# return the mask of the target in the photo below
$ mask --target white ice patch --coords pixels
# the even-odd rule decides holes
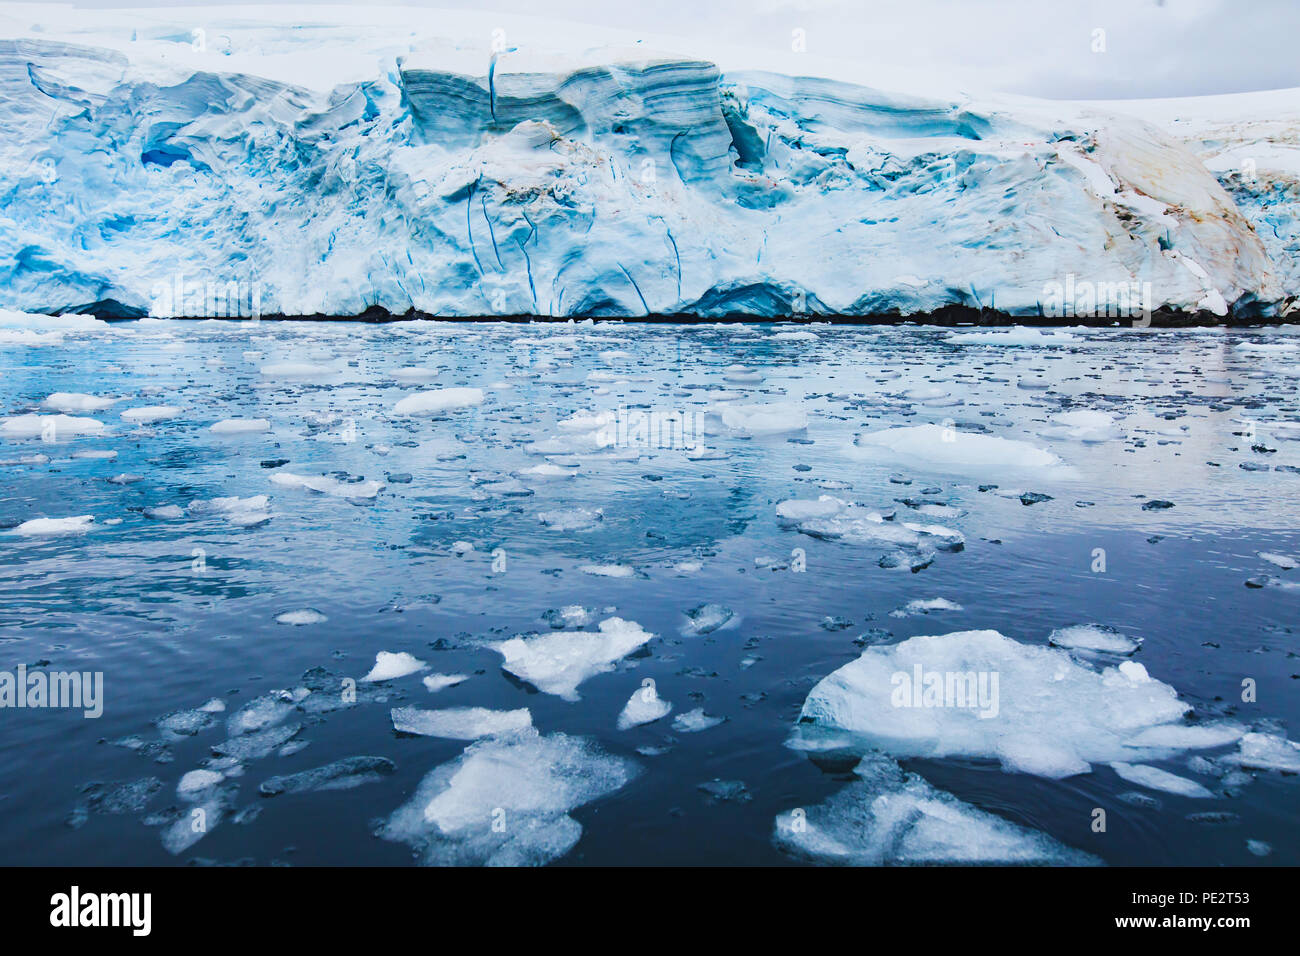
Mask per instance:
[[[692,733],[705,731],[720,725],[726,721],[724,717],[709,715],[701,708],[697,708],[680,714],[673,720],[672,725],[673,730],[684,733]]]
[[[89,515],[61,518],[39,518],[26,521],[7,532],[8,534],[29,537],[41,537],[83,533],[89,530],[95,518]]]
[[[269,499],[264,495],[242,497],[237,496],[221,497],[208,500],[193,500],[186,507],[187,513],[196,517],[217,516],[225,518],[228,522],[237,527],[246,528],[256,527],[270,520]]]
[[[504,657],[504,670],[542,691],[573,701],[578,700],[577,686],[592,676],[612,670],[615,662],[649,642],[654,636],[634,622],[615,617],[601,622],[598,632],[581,632],[563,631],[526,637],[516,637],[490,646]]]
[[[1124,432],[1112,415],[1101,411],[1085,410],[1076,410],[1052,416],[1053,425],[1043,428],[1041,433],[1045,438],[1078,441],[1086,443],[1097,443],[1123,438]]]
[[[432,674],[423,678],[422,683],[429,692],[433,693],[463,683],[469,679],[469,675],[461,674]]]
[[[1111,766],[1120,777],[1129,782],[1148,788],[1191,798],[1213,798],[1214,794],[1199,783],[1155,767],[1140,764],[1134,765],[1121,762],[1112,762]]]
[[[392,680],[427,669],[428,665],[406,652],[395,653],[381,651],[376,654],[375,666],[360,680],[364,682],[376,682]]]
[[[953,333],[946,340],[947,344],[1035,347],[1057,346],[1074,344],[1080,341],[1079,337],[1069,332],[1059,330],[1050,332],[1031,328],[1017,327],[1005,332],[997,331]]]
[[[999,760],[1005,770],[1056,778],[1090,771],[1090,763],[1152,759],[1171,755],[1166,748],[1134,746],[1133,740],[1150,728],[1177,722],[1190,710],[1172,687],[1149,677],[1142,666],[1130,661],[1098,671],[1075,661],[1065,650],[1020,644],[991,629],[912,638],[896,645],[869,647],[861,656],[820,681],[805,700],[794,743],[808,749],[869,746],[898,757],[973,757]]]
[[[6,438],[21,439],[42,438],[46,440],[58,441],[79,437],[100,435],[104,430],[104,425],[97,420],[86,417],[75,417],[62,414],[48,415],[27,414],[3,419],[0,423],[0,435]]]
[[[424,865],[478,865],[501,866],[544,865],[567,854],[581,838],[582,826],[568,814],[575,808],[619,790],[635,776],[638,767],[630,761],[607,755],[589,741],[559,733],[543,736],[532,728],[507,736],[484,739],[469,746],[460,757],[429,772],[408,802],[397,809],[380,828],[380,837],[412,845]]]
[[[121,414],[122,419],[129,422],[139,424],[149,424],[174,418],[180,415],[183,411],[180,407],[168,405],[160,405],[158,406],[145,406],[126,409]]]
[[[473,740],[518,731],[532,726],[531,712],[526,708],[505,711],[478,707],[449,708],[437,710],[428,710],[412,707],[401,707],[390,710],[394,730],[401,733],[461,740]]]
[[[1057,456],[1028,442],[947,428],[935,423],[884,429],[859,436],[851,452],[856,458],[874,458],[881,450],[908,460],[947,470],[956,471],[994,467],[1007,468],[1045,468],[1062,465],[1062,460]]]
[[[734,433],[754,437],[768,436],[801,432],[808,427],[808,414],[800,404],[775,404],[746,406],[730,405],[723,407],[720,413],[723,424]]]
[[[927,614],[933,611],[959,611],[963,609],[961,605],[944,598],[934,598],[930,599],[915,599],[909,602],[903,607],[890,612],[891,617],[901,618],[921,614]]]
[[[587,564],[579,566],[578,570],[583,573],[595,576],[618,578],[629,578],[635,576],[635,569],[627,565],[613,564],[602,564],[598,565]]]
[[[209,429],[213,434],[236,435],[261,433],[270,430],[270,422],[266,419],[225,419],[212,424]]]
[[[1249,769],[1271,770],[1300,775],[1300,744],[1277,735],[1262,733],[1247,733],[1240,739],[1237,752],[1229,754],[1220,759],[1224,762]]]
[[[79,393],[70,393],[58,392],[50,395],[44,400],[43,405],[57,412],[69,413],[74,412],[97,412],[109,407],[121,399],[115,398],[108,398]]]
[[[448,388],[416,393],[397,402],[393,409],[394,414],[400,416],[429,417],[448,411],[479,405],[484,401],[484,392],[477,388]]]
[[[1049,636],[1049,643],[1056,646],[1086,652],[1096,652],[1119,655],[1128,655],[1134,653],[1142,643],[1142,639],[1130,637],[1112,629],[1094,624],[1083,624],[1070,626],[1054,630]]]
[[[321,494],[350,499],[373,499],[386,485],[377,481],[346,482],[327,476],[307,476],[281,471],[273,474],[269,480],[274,484],[284,488],[309,490]]]
[[[655,686],[651,682],[635,691],[619,715],[617,723],[618,730],[626,730],[661,719],[671,712],[672,704],[658,696]]]
[[[327,616],[314,609],[307,608],[284,612],[276,616],[276,622],[283,625],[302,626],[321,623],[327,620]]]

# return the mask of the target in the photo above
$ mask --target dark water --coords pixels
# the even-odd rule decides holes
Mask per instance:
[[[627,759],[637,775],[616,791],[572,810],[582,838],[559,864],[793,864],[772,842],[774,816],[819,803],[850,778],[785,745],[808,690],[862,652],[853,642],[875,626],[891,640],[989,627],[1025,644],[1043,644],[1053,628],[1093,621],[1145,639],[1137,658],[1201,718],[1229,718],[1295,740],[1300,722],[1299,572],[1280,569],[1259,554],[1300,555],[1300,443],[1279,423],[1296,420],[1300,351],[1242,349],[1242,342],[1300,342],[1285,332],[1076,330],[1072,341],[1045,348],[946,344],[949,333],[931,328],[815,327],[816,340],[774,339],[772,326],[133,323],[68,331],[61,344],[5,345],[0,353],[0,412],[17,417],[57,392],[88,393],[122,400],[97,412],[104,434],[0,443],[0,522],[94,515],[86,532],[0,535],[0,666],[103,672],[105,713],[0,709],[0,859],[15,864],[175,863],[410,864],[411,847],[373,835],[432,768],[457,758],[467,742],[396,735],[390,706],[527,708],[541,733],[588,737],[594,751]],[[904,766],[967,802],[1115,864],[1300,864],[1298,778],[1270,771],[1212,801],[1152,792],[1161,809],[1138,808],[1116,798],[1141,789],[1104,767],[1059,781],[1006,772],[984,760],[904,760]],[[370,669],[378,651],[409,652],[436,672],[471,676],[433,695],[416,674],[365,691],[355,707],[299,713],[301,750],[244,762],[222,789],[224,819],[182,853],[168,853],[164,830],[187,807],[175,784],[227,737],[225,721],[246,702],[312,682],[331,688]],[[550,630],[542,615],[572,604],[636,622],[656,637],[613,669],[589,678],[576,702],[545,694],[504,672],[490,642]],[[555,422],[589,410],[629,406],[660,412],[796,403],[807,430],[748,437],[711,415],[706,443],[724,456],[692,461],[680,449],[609,449],[588,453],[533,443],[572,438]],[[786,498],[842,497],[898,512],[898,520],[938,521],[965,534],[965,550],[939,553],[925,570],[882,569],[882,549],[802,535],[776,521],[775,505]],[[854,435],[890,426],[947,422],[1034,443],[1067,465],[1029,474],[849,454]],[[354,789],[258,796],[258,784],[355,754],[390,757],[397,771]],[[394,404],[420,390],[466,386],[484,389],[484,402],[431,418],[394,415]],[[1097,442],[1047,439],[1052,415],[1078,408],[1111,414],[1119,437]],[[645,677],[674,705],[667,720],[619,731],[615,718]],[[154,721],[217,697],[227,704],[211,726],[194,735],[162,740]],[[281,473],[383,482],[371,499],[285,487],[270,480]],[[270,520],[242,528],[189,502],[267,495]],[[729,607],[735,626],[700,635],[684,630],[684,612],[706,602]],[[86,786],[156,779],[139,805],[115,807]],[[929,497],[961,510],[960,518],[913,519],[896,499]],[[672,718],[699,706],[727,722],[697,734],[674,731]],[[586,530],[555,530],[538,513],[602,511]],[[137,428],[121,412],[136,406],[177,406],[175,417]],[[948,598],[959,610],[891,618],[913,599]],[[222,436],[214,421],[258,417],[269,431]],[[716,778],[745,784],[740,799],[715,799],[698,786]],[[276,623],[281,613],[312,608],[326,618],[303,627]],[[582,565],[628,565],[630,578],[593,576]],[[575,476],[534,475],[548,452]],[[1091,809],[1109,812],[1105,835],[1089,831]],[[773,570],[803,548],[807,571]],[[1222,810],[1229,822],[1210,826],[1187,815]],[[416,365],[430,372],[417,384],[391,372]],[[1215,788],[1179,760],[1159,765]],[[1027,507],[1007,489],[1051,495]],[[181,516],[147,517],[142,509],[175,505]],[[74,458],[74,452],[114,449],[116,459]],[[1256,682],[1257,702],[1240,701],[1243,678]],[[1145,498],[1170,499],[1170,510],[1142,510]],[[819,624],[829,615],[853,624],[838,631]],[[1272,848],[1264,858],[1247,851],[1247,839]],[[230,815],[250,806],[261,812],[241,823]],[[1093,571],[1095,548],[1106,554],[1104,573]]]

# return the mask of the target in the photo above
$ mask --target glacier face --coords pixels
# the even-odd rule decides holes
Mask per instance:
[[[157,315],[359,314],[371,308],[446,316],[533,314],[546,316],[916,314],[958,305],[1024,316],[1110,313],[1125,319],[1158,308],[1253,316],[1286,316],[1300,292],[1295,178],[1246,184],[1233,169],[1210,170],[1204,145],[1136,115],[1089,106],[1003,97],[984,100],[895,94],[834,80],[744,70],[727,72],[704,60],[611,49],[556,59],[524,50],[424,49],[375,57],[367,77],[315,87],[247,56],[191,55],[191,35],[161,26],[64,39],[12,24],[0,45],[0,279],[6,308],[51,313],[109,301]],[[320,57],[339,49],[309,30],[293,44]]]

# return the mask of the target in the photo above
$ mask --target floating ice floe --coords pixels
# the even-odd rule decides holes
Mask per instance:
[[[106,427],[98,420],[86,417],[76,417],[63,414],[45,415],[27,414],[6,418],[0,421],[0,436],[15,439],[25,439],[40,438],[47,441],[59,441],[73,438],[101,435]]]
[[[337,374],[337,369],[326,366],[302,362],[280,362],[266,365],[260,369],[260,375],[265,378],[272,379],[280,379],[292,381],[313,381],[331,377]]]
[[[807,696],[793,742],[808,749],[873,747],[896,757],[972,757],[998,760],[1005,770],[1056,778],[1089,772],[1093,762],[1134,762],[1171,757],[1183,749],[1176,730],[1167,739],[1141,736],[1161,726],[1179,726],[1190,708],[1172,687],[1150,677],[1141,665],[1131,661],[1098,670],[1076,661],[1063,649],[1020,644],[992,630],[917,637],[894,645],[868,647],[861,656],[820,681]]]
[[[542,512],[538,513],[538,520],[552,530],[559,531],[587,531],[596,528],[603,520],[603,509],[590,510],[582,508]]]
[[[306,608],[284,612],[276,616],[277,623],[284,625],[301,626],[321,623],[327,620],[327,616],[313,608]]]
[[[1300,559],[1287,555],[1265,552],[1261,552],[1258,556],[1262,559],[1284,570],[1290,570],[1300,567]]]
[[[933,598],[931,599],[914,599],[902,607],[890,612],[891,617],[901,618],[921,614],[927,614],[933,611],[959,611],[963,609],[961,605],[944,598]]]
[[[1120,762],[1113,762],[1109,764],[1122,779],[1150,789],[1162,791],[1190,798],[1213,798],[1214,794],[1202,785],[1191,780],[1157,768],[1140,764],[1136,765]]]
[[[673,720],[672,725],[673,730],[684,733],[692,733],[705,731],[726,722],[726,718],[706,714],[703,708],[697,708],[681,713]]]
[[[1238,744],[1238,751],[1220,758],[1222,762],[1250,769],[1279,771],[1291,774],[1300,774],[1300,744],[1277,735],[1262,733],[1248,733],[1242,736]]]
[[[180,415],[183,411],[180,407],[168,405],[160,405],[158,406],[145,406],[126,409],[122,411],[121,418],[126,421],[139,424],[150,424],[174,418]]]
[[[77,412],[97,412],[109,407],[121,399],[102,397],[79,393],[70,393],[58,392],[50,395],[42,402],[44,406],[58,412],[66,413]]]
[[[619,715],[617,721],[617,728],[622,731],[661,719],[672,711],[672,704],[658,696],[655,685],[651,682],[647,682],[633,694]]]
[[[1066,846],[1047,835],[1012,823],[936,789],[916,774],[904,773],[895,763],[877,755],[868,755],[854,771],[862,779],[842,789],[817,806],[789,811],[776,816],[774,842],[787,853],[818,862],[859,866],[959,864],[1014,865],[1097,865],[1100,861],[1088,854]]]
[[[469,680],[469,675],[461,674],[434,674],[423,677],[422,682],[428,692],[434,693]]]
[[[431,771],[420,784],[410,801],[398,808],[376,831],[382,838],[411,845],[423,865],[479,865],[502,866],[544,865],[567,854],[581,838],[582,826],[569,815],[572,810],[621,789],[637,774],[637,766],[633,762],[606,754],[588,740],[559,733],[544,736],[531,728],[511,735],[485,739],[470,745],[460,757]]]
[[[531,712],[526,708],[505,711],[478,707],[449,708],[437,710],[428,710],[412,707],[400,707],[390,710],[394,731],[406,734],[463,740],[471,740],[518,731],[532,726]]]
[[[944,427],[935,423],[891,428],[859,435],[852,450],[855,457],[874,457],[882,451],[934,467],[954,471],[995,467],[1006,468],[1048,468],[1064,464],[1059,457],[1027,442]]]
[[[1052,415],[1052,425],[1042,429],[1040,433],[1046,438],[1080,441],[1086,443],[1097,443],[1114,440],[1124,437],[1124,432],[1113,416],[1105,412],[1089,410],[1077,410]]]
[[[1130,637],[1110,628],[1094,624],[1083,624],[1070,626],[1054,630],[1048,637],[1049,644],[1086,653],[1091,652],[1119,655],[1130,655],[1137,651],[1142,642],[1141,638]]]
[[[95,519],[91,514],[64,518],[43,518],[33,519],[23,522],[6,533],[13,535],[31,537],[53,536],[83,533],[89,531]]]
[[[449,411],[481,404],[484,399],[484,392],[478,388],[448,388],[436,390],[420,392],[399,400],[393,408],[393,414],[400,416],[427,417]]]
[[[688,622],[684,629],[687,633],[700,635],[710,633],[725,627],[734,627],[740,621],[729,607],[714,603],[709,603],[697,606],[685,612]]]
[[[635,569],[630,566],[618,564],[583,564],[577,569],[583,573],[595,576],[618,578],[627,578],[634,577],[636,573]]]
[[[238,418],[221,420],[211,425],[209,429],[212,433],[229,435],[252,434],[267,432],[270,428],[270,422],[266,419],[246,419]]]
[[[269,499],[264,495],[245,497],[233,496],[191,501],[186,508],[187,513],[195,517],[219,516],[224,518],[235,527],[250,528],[259,526],[270,520]]]
[[[293,489],[303,489],[336,497],[354,499],[373,499],[386,485],[375,480],[354,482],[344,481],[328,476],[306,476],[284,471],[279,471],[270,476],[270,481],[277,486]]]
[[[375,682],[392,680],[428,669],[428,665],[406,652],[399,652],[395,653],[381,651],[376,654],[375,664],[369,672],[361,678],[361,682]]]
[[[577,687],[590,677],[612,670],[615,662],[649,642],[655,636],[634,622],[615,617],[601,622],[597,632],[562,631],[525,637],[516,637],[490,646],[504,657],[503,669],[541,691],[572,701],[578,700]]]
[[[373,756],[355,756],[338,760],[324,766],[292,774],[270,777],[259,786],[259,793],[266,797],[292,793],[351,789],[371,782],[375,782],[395,772],[397,766],[388,758]]]
[[[720,413],[723,424],[734,433],[747,436],[760,437],[800,432],[808,427],[808,414],[800,404],[775,404],[746,406],[730,405],[723,407]]]

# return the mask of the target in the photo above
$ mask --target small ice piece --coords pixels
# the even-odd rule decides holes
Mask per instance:
[[[276,690],[263,695],[251,701],[227,719],[227,732],[232,737],[263,730],[282,722],[294,711],[298,701],[293,693],[283,690]]]
[[[895,757],[967,757],[999,760],[1005,770],[1058,778],[1089,772],[1091,762],[1133,762],[1170,756],[1167,747],[1132,747],[1128,741],[1145,729],[1181,721],[1190,708],[1172,687],[1150,677],[1141,665],[1131,661],[1098,670],[1075,660],[1063,649],[1022,644],[989,629],[916,637],[896,644],[868,646],[859,658],[843,666],[814,686],[804,704],[792,744],[806,749],[878,748]]]
[[[461,674],[432,674],[423,678],[422,683],[429,692],[433,693],[459,684],[469,679],[469,675]]]
[[[397,766],[391,759],[375,756],[355,756],[335,761],[324,766],[292,774],[270,777],[259,786],[259,794],[268,797],[289,793],[351,789],[378,780],[395,772]]]
[[[1228,721],[1204,724],[1164,724],[1144,729],[1126,740],[1127,747],[1166,749],[1172,751],[1207,749],[1228,745],[1241,739],[1246,732],[1246,727]]]
[[[603,519],[603,509],[590,510],[581,508],[543,512],[538,513],[538,520],[552,530],[559,531],[587,531],[596,528]]]
[[[277,623],[284,625],[300,626],[321,623],[327,620],[327,616],[317,610],[309,608],[283,612],[276,616]]]
[[[1022,327],[1015,327],[1007,331],[988,331],[957,333],[951,333],[946,340],[947,344],[1029,347],[1056,346],[1078,343],[1078,336],[1062,330],[1049,331]]]
[[[800,404],[775,404],[749,406],[727,405],[721,411],[722,422],[729,430],[744,436],[759,437],[801,432],[808,427],[808,414]]]
[[[266,419],[249,419],[233,418],[219,421],[211,425],[209,429],[213,434],[227,434],[231,435],[260,433],[270,430],[270,422]]]
[[[594,622],[597,614],[596,610],[579,605],[570,605],[557,609],[550,609],[540,616],[552,629],[575,628],[584,627]]]
[[[184,516],[184,511],[178,505],[164,505],[160,506],[152,506],[144,508],[143,513],[146,517],[155,520],[175,520]]]
[[[857,458],[875,458],[882,450],[905,459],[956,472],[993,467],[1020,469],[1038,469],[1061,465],[1063,461],[1057,456],[1027,442],[950,428],[935,424],[889,428],[861,435],[856,441],[853,453]]]
[[[1137,651],[1142,642],[1141,638],[1130,637],[1106,626],[1094,624],[1080,624],[1057,629],[1050,634],[1048,640],[1052,645],[1078,651],[1095,652],[1117,655],[1129,655]]]
[[[401,381],[416,382],[433,380],[439,374],[437,370],[425,367],[410,366],[396,369],[389,372],[389,377]]]
[[[0,419],[0,437],[19,439],[41,438],[48,441],[60,441],[71,438],[100,435],[104,430],[104,425],[97,420],[86,417],[76,417],[63,414],[43,415],[28,414]]]
[[[487,738],[470,745],[461,756],[429,772],[410,800],[395,811],[376,832],[381,838],[412,845],[423,865],[544,865],[567,854],[581,838],[582,826],[569,815],[573,809],[617,791],[631,780],[639,768],[631,761],[606,754],[588,740],[559,733],[543,736],[532,728],[507,736]]]
[[[526,637],[516,637],[490,646],[504,657],[503,668],[509,673],[543,691],[570,701],[578,701],[577,687],[590,677],[612,670],[615,662],[649,642],[654,636],[634,622],[614,617],[601,622],[598,632],[560,631]]]
[[[1247,733],[1238,742],[1238,752],[1225,755],[1220,760],[1225,763],[1249,769],[1272,770],[1293,774],[1300,774],[1300,745],[1281,736],[1263,733]]]
[[[406,734],[463,740],[471,740],[513,732],[532,726],[531,712],[526,708],[505,711],[478,707],[449,708],[437,710],[428,710],[412,707],[400,707],[390,710],[394,731]]]
[[[1257,555],[1262,559],[1284,570],[1290,570],[1300,567],[1300,559],[1291,556],[1268,552],[1264,552]]]
[[[916,599],[909,602],[903,607],[890,612],[891,617],[901,618],[921,614],[927,614],[933,611],[958,611],[963,610],[961,605],[944,598],[934,598],[930,599]]]
[[[1058,414],[1052,416],[1053,425],[1042,430],[1043,437],[1092,443],[1106,442],[1124,437],[1124,431],[1117,423],[1112,415],[1104,412],[1091,410],[1075,410]]]
[[[351,499],[373,499],[386,486],[382,483],[374,480],[353,482],[343,481],[327,476],[304,476],[285,471],[278,471],[271,475],[270,481],[278,486],[295,489],[303,489],[336,497]]]
[[[797,499],[783,500],[776,505],[777,517],[785,522],[796,523],[811,519],[832,517],[842,512],[846,506],[846,502],[831,495],[822,495],[817,500]]]
[[[46,407],[58,412],[68,413],[75,412],[97,412],[109,407],[121,399],[115,398],[107,398],[78,393],[57,392],[48,396],[42,404]]]
[[[447,388],[430,391],[420,392],[406,397],[397,402],[393,409],[393,414],[400,416],[429,417],[451,410],[480,405],[484,400],[484,392],[477,388]]]
[[[137,407],[124,410],[121,414],[123,420],[141,425],[150,424],[176,417],[182,413],[181,407],[168,405],[161,405],[157,406],[149,406]]]
[[[220,783],[225,779],[225,775],[219,772],[206,769],[196,769],[188,772],[182,777],[177,786],[177,794],[182,798],[190,801],[197,799],[199,795]]]
[[[1213,798],[1214,794],[1199,783],[1155,767],[1140,764],[1134,765],[1113,761],[1110,765],[1121,778],[1129,782],[1152,789],[1192,798]]]
[[[95,519],[91,514],[64,518],[43,518],[31,519],[18,525],[6,533],[13,535],[29,537],[42,537],[84,533],[89,531]]]
[[[696,634],[707,634],[719,629],[733,622],[734,613],[730,608],[714,603],[699,605],[685,612],[689,622],[686,628],[688,632]]]
[[[618,730],[626,730],[661,719],[671,712],[672,704],[658,696],[654,683],[647,680],[640,689],[634,692],[617,719]]]
[[[672,722],[672,728],[678,732],[687,733],[701,732],[717,726],[725,722],[727,718],[707,715],[703,708],[696,708],[680,714]]]
[[[236,527],[249,528],[260,526],[270,520],[269,499],[264,495],[242,498],[235,496],[214,498],[209,500],[194,500],[187,505],[186,510],[190,515],[198,517],[213,516],[221,516]]]
[[[242,763],[267,757],[295,737],[302,729],[302,723],[273,725],[266,729],[236,736],[212,747],[213,754],[220,757],[228,757]]]
[[[396,653],[381,651],[377,653],[375,665],[360,681],[365,682],[376,682],[392,680],[428,669],[428,665],[406,652],[400,652]]]
[[[579,566],[578,570],[589,575],[618,578],[627,578],[635,576],[635,569],[627,565],[613,564],[586,564]]]
[[[800,858],[833,864],[863,866],[959,864],[972,865],[1098,865],[1097,858],[1062,844],[1046,834],[1014,824],[998,816],[976,808],[934,787],[915,774],[903,774],[894,766],[891,772],[858,772],[865,779],[845,787],[820,804],[779,814],[775,820],[774,839],[779,848]]]
[[[316,380],[329,377],[337,373],[335,369],[325,366],[310,363],[286,361],[263,366],[260,370],[260,375],[265,378],[305,381]]]
[[[1272,852],[1272,846],[1266,842],[1258,840],[1250,839],[1246,841],[1247,850],[1252,854],[1258,857],[1264,857],[1269,856]]]

